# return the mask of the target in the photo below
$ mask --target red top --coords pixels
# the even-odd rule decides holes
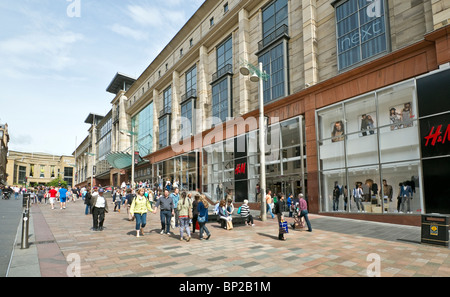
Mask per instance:
[[[51,189],[49,192],[51,198],[55,198],[57,193],[57,191],[55,189]]]

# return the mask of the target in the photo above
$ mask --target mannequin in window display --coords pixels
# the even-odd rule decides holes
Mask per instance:
[[[346,184],[344,187],[343,193],[344,205],[344,210],[347,211],[348,195],[348,189]]]
[[[373,182],[371,179],[367,179],[364,184],[364,185],[361,186],[362,189],[364,194],[363,195],[362,197],[364,202],[370,202],[371,200],[372,188]]]
[[[342,193],[342,188],[338,183],[336,180],[334,184],[333,195],[333,211],[338,211],[339,209],[339,199]]]
[[[400,189],[400,197],[402,198],[401,203],[400,213],[404,213],[405,211],[405,203],[406,205],[406,213],[412,213],[411,210],[411,201],[413,194],[413,193],[409,180],[408,182],[404,182],[401,188]]]
[[[404,107],[401,113],[403,125],[403,128],[410,127],[414,126],[413,125],[412,120],[413,116],[410,103],[406,103],[405,102]]]
[[[371,116],[372,115],[366,115],[367,127],[368,131],[369,129],[369,134],[372,135],[374,134],[374,121]]]
[[[395,108],[391,108],[390,111],[390,117],[389,115],[391,126],[391,130],[395,130],[399,129],[399,123],[401,122],[400,115],[396,110]]]
[[[338,121],[334,123],[332,133],[332,142],[337,142],[345,140],[343,135],[345,132],[344,125],[342,121]]]
[[[392,186],[388,185],[386,180],[384,178],[383,183],[383,196],[384,198],[388,198],[390,202],[392,202],[393,190]]]
[[[397,197],[397,212],[400,212],[400,210],[402,199],[401,195],[400,195],[402,187],[403,187],[403,183],[399,183],[399,189]]]
[[[360,130],[362,131],[362,135],[365,136],[367,136],[367,132],[366,132],[368,125],[367,118],[366,114],[363,114],[361,117],[361,126]]]
[[[356,204],[359,213],[360,211],[365,212],[364,206],[361,201],[362,198],[364,194],[362,187],[362,182],[356,182],[355,187],[352,192],[352,195]]]

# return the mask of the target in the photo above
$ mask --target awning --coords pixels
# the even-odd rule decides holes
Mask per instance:
[[[130,153],[118,152],[112,152],[107,155],[106,158],[108,162],[113,168],[120,169],[124,169],[130,167],[132,164],[132,156]],[[136,164],[137,164],[143,161],[143,160],[140,156],[136,155]]]

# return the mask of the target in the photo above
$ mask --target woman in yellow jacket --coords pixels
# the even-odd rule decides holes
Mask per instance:
[[[141,232],[142,237],[144,234],[144,229],[146,225],[146,221],[147,213],[148,211],[152,212],[153,210],[148,199],[144,196],[144,189],[140,188],[137,193],[137,195],[133,200],[130,209],[130,214],[136,218],[136,237],[139,237]]]

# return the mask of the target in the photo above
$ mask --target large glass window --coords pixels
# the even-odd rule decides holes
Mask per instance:
[[[162,148],[168,146],[169,136],[169,116],[167,115],[159,119],[159,147]]]
[[[141,156],[145,156],[149,154],[153,151],[153,125],[154,113],[153,108],[154,106],[152,102],[135,116],[132,118],[132,122],[133,130],[136,134],[135,141],[135,147]]]
[[[233,65],[232,58],[232,38],[231,35],[228,39],[218,46],[216,51],[217,61],[217,69],[218,71],[227,65]]]
[[[422,197],[420,189],[421,181],[419,142],[417,122],[417,109],[414,80],[404,82],[317,111],[317,128],[318,148],[320,164],[321,211],[339,211],[354,212],[363,211],[369,213],[404,213],[411,212],[420,213],[422,209]],[[404,210],[398,207],[396,202],[403,203],[403,197],[398,198],[400,191],[400,184],[411,186],[414,190],[414,202],[407,199]],[[359,203],[354,199],[353,190],[358,185],[362,190],[363,194]]]
[[[263,38],[264,38],[275,32],[279,28],[284,25],[288,26],[288,0],[277,0],[274,1],[264,9],[262,14],[263,24]]]
[[[360,62],[387,51],[388,47],[388,43],[386,31],[386,5],[385,0],[375,0],[371,1],[361,0],[346,0],[339,3],[336,7],[337,37],[338,66],[340,70],[344,70]]]
[[[180,135],[181,139],[184,139],[190,137],[193,132],[194,123],[193,120],[193,100],[188,100],[181,105],[181,126]]]
[[[241,187],[243,182],[247,183],[248,198],[249,202],[257,202],[260,170],[259,162],[258,131],[251,131],[240,137],[246,141],[246,151],[244,155],[238,150],[234,151],[235,139],[228,139],[203,148],[203,165],[202,169],[203,179],[203,192],[214,201],[224,198],[228,190],[235,194],[234,191]],[[305,190],[302,183],[301,148],[301,135],[305,135],[299,130],[305,126],[300,123],[301,118],[297,117],[280,123],[274,123],[268,127],[268,133],[266,160],[266,187],[274,193],[297,194]],[[242,164],[245,164],[246,179],[235,178],[236,168],[242,170]]]
[[[278,98],[286,96],[285,87],[286,86],[285,61],[284,63],[285,55],[284,50],[285,46],[284,42],[283,42],[272,48],[265,53],[260,56],[259,60],[263,65],[263,69],[269,76],[268,80],[264,82],[264,102],[266,103]]]
[[[212,87],[212,115],[215,119],[213,120],[217,121],[220,120],[220,124],[226,122],[227,117],[231,116],[230,112],[229,99],[231,89],[229,86],[230,80],[228,77],[226,77]],[[214,124],[218,124],[216,121]]]

